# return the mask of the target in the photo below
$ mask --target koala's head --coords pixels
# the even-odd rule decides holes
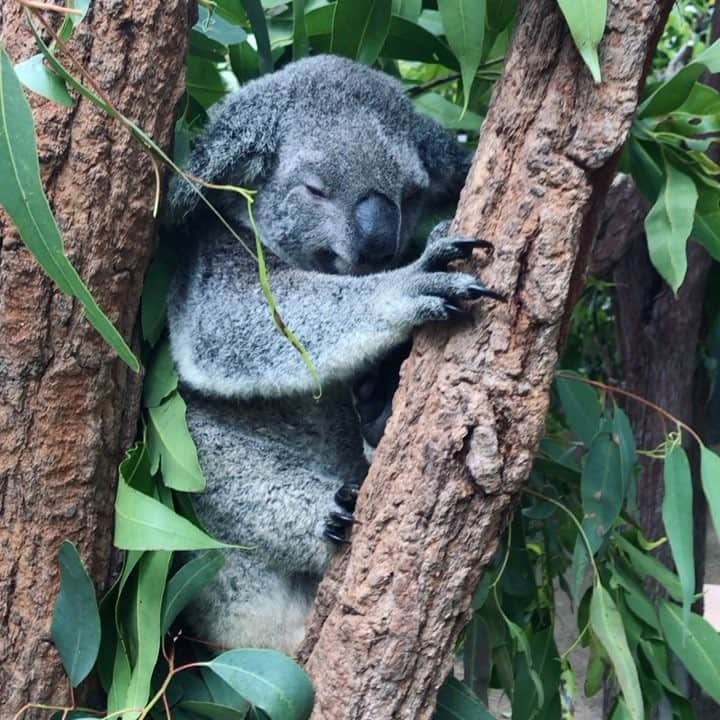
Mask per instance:
[[[250,83],[220,104],[194,148],[188,172],[211,183],[239,185],[257,190],[253,213],[263,244],[289,263],[302,269],[344,274],[361,274],[391,267],[402,259],[424,206],[457,196],[469,166],[469,153],[435,122],[416,113],[399,83],[383,73],[335,56],[318,56],[292,64],[278,72]],[[176,179],[172,182],[169,199],[170,211],[176,224],[191,224],[202,211],[192,190]],[[212,195],[211,199],[233,222],[247,224],[245,201],[234,193]]]

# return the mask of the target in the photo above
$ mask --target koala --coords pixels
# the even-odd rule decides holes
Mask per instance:
[[[187,622],[207,640],[227,646],[270,647],[291,654],[303,638],[305,621],[324,570],[353,523],[354,501],[367,470],[362,440],[375,444],[383,431],[399,366],[414,328],[429,322],[451,320],[466,313],[458,301],[494,295],[470,275],[447,270],[448,262],[467,256],[484,241],[447,236],[447,223],[435,228],[419,258],[407,257],[421,211],[457,197],[469,167],[470,153],[434,121],[415,112],[400,83],[383,73],[338,57],[315,55],[249,83],[217,105],[194,147],[187,168],[190,174],[214,185],[237,185],[254,190],[253,217],[263,245],[270,283],[283,321],[305,345],[320,378],[323,396],[315,398],[316,384],[298,352],[275,327],[260,285],[247,204],[236,192],[203,191],[247,243],[245,249],[206,208],[186,182],[173,180],[167,198],[172,231],[183,240],[182,259],[168,297],[169,340],[187,407],[187,419],[208,487],[196,500],[197,513],[210,532],[222,540],[249,548],[227,553],[225,568],[188,611]],[[390,381],[377,368],[392,367]]]

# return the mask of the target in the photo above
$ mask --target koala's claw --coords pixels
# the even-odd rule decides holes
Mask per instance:
[[[339,511],[331,512],[328,517],[330,524],[345,527],[349,527],[353,525],[354,521],[352,513],[345,511]]]
[[[461,307],[445,301],[444,306],[448,318],[467,319],[470,315],[468,311]]]
[[[354,511],[358,494],[359,494],[359,485],[352,483],[345,483],[335,492],[335,502],[350,513]]]
[[[328,523],[323,532],[323,537],[328,540],[336,544],[349,544],[349,540],[345,536],[345,529],[341,526]]]
[[[494,251],[494,245],[490,242],[484,239],[468,238],[460,238],[452,241],[452,243],[463,255],[463,257],[467,257],[471,256],[474,249],[479,248],[487,250],[492,254]]]
[[[485,297],[499,301],[506,302],[507,300],[505,296],[495,291],[491,290],[480,284],[472,284],[467,289],[467,296],[471,299],[476,299],[481,297]]]

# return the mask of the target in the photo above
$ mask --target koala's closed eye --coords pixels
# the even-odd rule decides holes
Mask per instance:
[[[326,199],[329,197],[329,193],[326,187],[321,183],[313,179],[304,181],[303,185],[309,194],[316,198],[322,199]]]

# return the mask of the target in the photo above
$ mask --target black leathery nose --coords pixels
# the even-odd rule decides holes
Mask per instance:
[[[393,260],[397,250],[397,243],[400,220],[400,214],[397,205],[381,193],[371,192],[357,203],[354,210],[354,218],[359,238],[358,256],[361,263],[381,267]]]

